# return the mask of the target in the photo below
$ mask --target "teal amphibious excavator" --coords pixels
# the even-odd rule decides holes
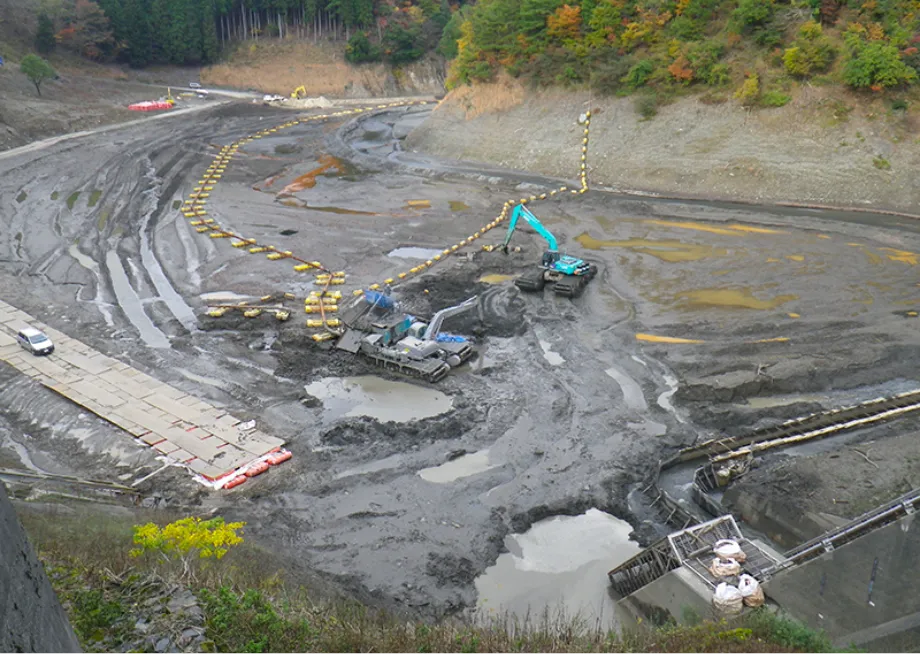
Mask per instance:
[[[580,259],[559,252],[557,239],[522,203],[513,210],[507,234],[500,248],[504,253],[508,255],[508,246],[521,217],[543,238],[547,241],[548,248],[543,254],[539,267],[523,274],[515,280],[516,286],[525,292],[541,292],[547,282],[554,284],[554,292],[558,295],[573,298],[579,296],[598,271],[597,266]]]

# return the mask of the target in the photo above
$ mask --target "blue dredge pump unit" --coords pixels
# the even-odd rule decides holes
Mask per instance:
[[[434,383],[444,378],[452,368],[460,365],[472,356],[473,348],[468,339],[440,332],[444,319],[474,309],[478,304],[478,296],[473,296],[460,304],[437,311],[427,323],[400,310],[393,298],[381,292],[366,291],[342,311],[342,319],[347,328],[336,344],[336,348],[368,357],[379,365]]]

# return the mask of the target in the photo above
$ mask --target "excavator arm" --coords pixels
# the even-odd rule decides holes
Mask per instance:
[[[445,319],[454,316],[472,309],[478,305],[478,295],[472,297],[457,305],[443,309],[435,314],[425,330],[422,340],[427,341],[435,341],[440,331],[441,326]]]
[[[512,212],[512,216],[505,239],[501,246],[502,251],[507,255],[510,241],[521,217],[543,238],[547,241],[549,251],[554,252],[558,252],[558,244],[554,235],[544,226],[540,222],[535,215],[526,208],[523,204],[519,204]]]

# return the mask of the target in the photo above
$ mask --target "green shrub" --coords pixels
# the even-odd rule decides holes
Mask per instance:
[[[791,96],[780,91],[776,90],[771,90],[763,93],[760,99],[760,105],[768,107],[782,107],[791,101]]]
[[[643,120],[649,120],[658,114],[658,98],[654,95],[648,94],[640,96],[636,99],[635,106],[637,113],[639,113]]]
[[[718,42],[710,40],[691,44],[686,48],[686,56],[690,66],[694,73],[694,78],[712,86],[717,86],[725,82],[728,70],[726,65],[713,72],[724,52],[724,46]]]
[[[592,90],[602,95],[614,95],[623,85],[623,80],[628,74],[634,62],[631,57],[618,55],[615,50],[609,49],[602,54],[593,57],[590,64],[591,77],[590,84]]]
[[[757,102],[760,94],[760,89],[759,76],[756,74],[750,74],[745,80],[741,87],[734,94],[735,98],[739,100],[742,105],[747,107],[752,106]]]
[[[786,72],[793,76],[800,77],[806,77],[818,72],[826,71],[836,56],[836,51],[830,39],[824,35],[821,26],[813,21],[809,21],[800,28],[799,36],[792,46],[784,51],[783,62]]]
[[[777,615],[762,607],[749,615],[745,622],[751,628],[752,634],[755,638],[760,638],[795,651],[810,652],[831,652],[835,651],[831,641],[823,631],[815,631],[799,622],[784,616]]]
[[[735,28],[742,33],[752,33],[759,28],[765,27],[773,18],[775,11],[775,7],[772,0],[741,0],[738,6],[732,14],[731,18]]]
[[[382,40],[384,57],[393,65],[403,65],[420,59],[425,52],[421,47],[421,30],[417,25],[405,26],[398,23],[391,23],[384,32]]]
[[[907,111],[909,105],[907,101],[903,98],[898,98],[891,101],[891,109],[894,111]]]
[[[646,83],[655,71],[656,67],[655,62],[650,59],[643,59],[631,67],[625,77],[621,80],[629,89],[634,90],[646,84]]]
[[[363,63],[380,61],[381,56],[381,51],[379,47],[371,43],[368,38],[366,32],[358,31],[348,40],[345,50],[345,59],[351,63]]]
[[[461,37],[461,32],[460,27],[464,19],[463,14],[458,10],[452,14],[444,28],[435,52],[448,59],[454,59],[458,54],[458,47],[457,42]]]
[[[881,41],[859,42],[849,41],[850,52],[842,72],[843,79],[846,84],[856,89],[893,87],[912,82],[917,79],[917,72],[901,61],[897,48]]]

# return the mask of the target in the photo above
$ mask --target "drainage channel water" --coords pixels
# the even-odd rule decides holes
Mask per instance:
[[[551,624],[562,618],[576,618],[588,629],[610,630],[619,628],[621,617],[609,592],[607,572],[640,551],[639,544],[628,539],[632,529],[628,523],[593,507],[584,514],[551,518],[535,523],[526,533],[507,536],[504,542],[509,552],[499,556],[496,563],[475,580],[478,596],[476,617],[481,620],[499,619],[508,615],[512,623],[529,621],[539,627],[547,617]]]
[[[407,383],[387,380],[373,376],[358,376],[348,378],[328,377],[313,382],[305,386],[305,391],[323,402],[323,421],[331,421],[346,417],[357,417],[364,416],[383,421],[408,422],[438,415],[450,411],[453,399],[441,392]]]
[[[121,260],[116,251],[111,250],[106,253],[106,264],[118,304],[128,319],[138,331],[142,339],[148,346],[156,348],[170,348],[169,338],[157,328],[145,311],[140,298],[132,286]]]

